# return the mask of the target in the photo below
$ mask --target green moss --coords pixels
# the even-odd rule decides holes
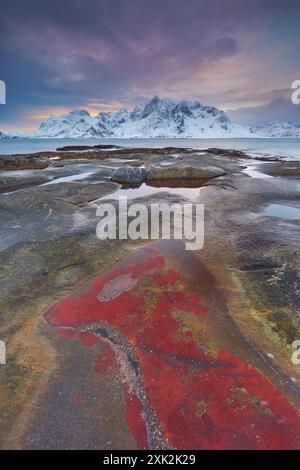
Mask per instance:
[[[286,341],[287,344],[291,344],[295,339],[299,338],[300,334],[299,328],[295,325],[291,318],[291,315],[286,312],[282,311],[277,311],[269,313],[268,318],[273,324],[272,329],[275,332],[282,338]]]

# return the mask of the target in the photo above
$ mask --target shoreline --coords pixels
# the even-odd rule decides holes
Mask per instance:
[[[35,153],[42,151],[54,151],[59,147],[66,146],[91,145],[110,145],[121,146],[125,148],[138,147],[159,148],[169,146],[184,148],[190,147],[199,151],[211,147],[240,150],[245,152],[250,156],[278,156],[283,159],[294,160],[300,160],[299,145],[299,138],[197,138],[178,138],[145,138],[137,139],[109,138],[82,138],[65,139],[63,138],[41,139],[0,139],[0,154]]]

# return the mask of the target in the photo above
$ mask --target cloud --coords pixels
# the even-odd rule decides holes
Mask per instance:
[[[190,98],[225,107],[237,107],[252,104],[261,104],[281,95],[270,96],[278,90],[288,89],[289,84],[285,81],[297,78],[293,60],[298,56],[297,48],[292,48],[290,38],[299,37],[299,30],[296,26],[300,6],[291,1],[252,0],[251,4],[246,0],[191,0],[184,2],[177,0],[48,0],[41,2],[37,0],[9,0],[0,19],[1,79],[6,81],[8,87],[7,106],[0,109],[0,128],[10,124],[33,126],[38,124],[31,116],[42,115],[47,108],[67,109],[88,106],[92,101],[97,109],[101,103],[128,106],[142,104],[151,96],[158,94],[175,99]],[[264,102],[254,100],[255,93],[261,96],[265,93],[271,94]]]
[[[256,107],[246,107],[233,111],[229,112],[230,117],[235,121],[244,124],[249,124],[253,123],[264,124],[274,121],[283,121],[292,122],[300,126],[300,105],[294,105],[290,99],[278,98],[265,105]]]

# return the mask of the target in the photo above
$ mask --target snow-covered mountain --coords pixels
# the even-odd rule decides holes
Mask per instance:
[[[232,123],[229,117],[223,112],[214,107],[204,106],[197,101],[183,101],[175,103],[167,99],[161,99],[156,96],[142,109],[137,107],[131,112],[125,109],[115,112],[101,112],[94,118],[86,110],[77,110],[60,117],[52,116],[42,124],[36,133],[36,137],[62,137],[66,138],[87,137],[122,137],[127,138],[160,137],[250,137],[249,129]]]
[[[99,134],[96,129],[97,123],[97,119],[91,116],[88,111],[82,109],[80,110],[76,110],[61,116],[51,116],[41,124],[35,135],[37,137],[59,137],[65,138],[72,137],[76,138],[89,137],[97,137]]]
[[[273,122],[263,126],[253,125],[249,127],[251,132],[256,136],[270,138],[300,138],[300,126],[296,126],[289,122]]]
[[[225,112],[211,106],[205,106],[196,101],[183,101],[176,103],[168,99],[161,99],[156,96],[142,109],[137,107],[132,111],[122,109],[116,112],[101,112],[95,117],[91,116],[85,109],[76,110],[61,116],[51,116],[41,124],[39,128],[31,137],[48,138],[67,138],[106,137],[139,138],[166,137],[222,138],[231,137],[300,137],[300,128],[290,123],[274,123],[264,126],[253,125],[249,126],[243,126],[233,123]],[[20,136],[20,133],[0,133],[0,138]]]
[[[23,138],[32,137],[32,134],[22,131],[9,131],[1,132],[0,130],[0,139],[8,139],[19,138]]]

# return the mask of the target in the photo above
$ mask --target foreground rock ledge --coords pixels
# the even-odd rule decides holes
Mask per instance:
[[[278,449],[300,448],[300,369],[291,362],[291,343],[300,336],[299,283],[300,263],[299,220],[286,219],[290,207],[299,207],[299,162],[256,163],[222,150],[216,154],[188,149],[165,149],[76,152],[43,152],[33,161],[14,162],[29,165],[44,159],[49,168],[29,172],[1,173],[2,191],[18,189],[24,184],[33,186],[19,192],[0,195],[1,244],[0,251],[1,272],[0,277],[1,337],[7,344],[7,365],[0,367],[0,448],[44,449],[75,448],[95,449],[178,448]],[[201,200],[206,209],[205,246],[199,253],[188,252],[178,243],[161,242],[146,246],[145,241],[120,240],[103,242],[95,238],[96,207],[100,198],[120,189],[110,178],[117,167],[126,166],[130,178],[134,167],[144,179],[150,170],[163,171],[166,179],[153,181],[149,185],[158,187],[158,192],[140,193],[148,208],[151,203],[186,201],[184,194],[162,191],[161,187],[175,187],[167,183],[175,162],[178,168],[222,167],[227,175],[209,181],[201,192]],[[201,187],[202,180],[177,177],[170,182],[178,187]],[[271,205],[287,207],[283,217],[270,217],[265,211]],[[59,181],[62,176],[91,173],[78,181]],[[261,177],[250,176],[243,171],[248,166],[256,168]],[[41,183],[56,179],[58,183],[45,186]],[[275,177],[263,179],[264,174]]]

